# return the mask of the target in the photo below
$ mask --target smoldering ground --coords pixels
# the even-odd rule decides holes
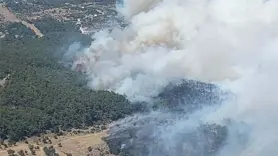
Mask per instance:
[[[200,108],[184,113],[173,111],[169,108],[155,111],[148,114],[137,115],[130,120],[124,119],[111,127],[111,136],[124,129],[130,129],[135,121],[146,121],[145,126],[141,126],[132,132],[132,137],[127,137],[118,150],[122,150],[126,147],[135,148],[145,143],[149,145],[143,150],[148,152],[143,154],[152,156],[161,155],[199,155],[207,156],[211,154],[222,156],[276,156],[278,152],[274,145],[278,142],[276,121],[278,108],[277,104],[278,100],[275,91],[278,86],[277,80],[278,76],[276,71],[278,59],[278,1],[272,0],[167,0],[143,0],[137,1],[125,0],[123,9],[119,7],[119,11],[130,24],[124,28],[115,27],[112,31],[102,30],[93,35],[94,40],[88,48],[82,49],[82,55],[72,65],[73,70],[79,65],[84,68],[88,79],[88,86],[97,90],[110,90],[126,95],[132,102],[141,101],[152,103],[172,81],[186,79],[211,83],[224,92],[229,92],[233,98],[222,98],[228,95],[215,93],[218,100],[212,102],[216,104],[208,104],[204,102],[199,102]],[[199,100],[212,93],[207,91],[205,95],[199,96],[191,93],[194,100]],[[216,128],[200,130],[205,125],[216,125]],[[218,136],[223,136],[217,144],[212,144]],[[137,146],[128,146],[127,140],[131,142],[135,142]],[[190,92],[183,92],[185,98]],[[165,124],[159,125],[160,121],[165,121]],[[196,93],[205,92],[205,88]],[[215,136],[209,133],[215,131]],[[191,104],[196,105],[192,100]],[[184,103],[185,107],[189,103]],[[181,100],[177,102],[185,102]]]

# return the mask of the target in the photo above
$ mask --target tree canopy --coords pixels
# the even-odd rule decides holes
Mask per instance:
[[[0,128],[0,138],[5,139],[9,138],[15,141],[26,137],[45,132],[47,130],[54,130],[60,127],[63,129],[76,128],[98,124],[121,118],[132,112],[130,102],[124,96],[108,91],[94,91],[86,87],[86,81],[78,74],[64,67],[53,55],[62,42],[61,40],[65,37],[65,33],[54,33],[49,34],[42,38],[29,38],[19,39],[11,38],[1,39],[0,58],[0,77],[1,79],[8,74],[12,75],[4,88],[0,86],[0,113],[1,117]]]

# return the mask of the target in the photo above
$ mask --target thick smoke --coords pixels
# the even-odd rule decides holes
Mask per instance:
[[[278,105],[278,97],[275,92],[278,85],[278,74],[276,70],[278,66],[278,0],[154,0],[124,0],[125,6],[119,10],[130,24],[124,29],[116,28],[111,31],[101,30],[93,36],[94,40],[89,48],[84,50],[81,57],[73,64],[73,68],[80,66],[88,73],[89,86],[94,89],[101,89],[112,90],[121,94],[125,94],[131,101],[147,101],[158,95],[165,86],[176,79],[191,79],[215,83],[235,94],[236,98],[227,100],[220,106],[216,108],[205,108],[197,112],[197,116],[192,116],[188,119],[178,119],[170,127],[172,135],[159,134],[165,137],[161,140],[169,143],[169,139],[173,136],[177,137],[178,131],[183,130],[185,126],[193,121],[205,123],[211,123],[226,124],[225,119],[231,119],[234,123],[229,125],[229,137],[226,144],[219,153],[220,156],[274,156],[278,155],[278,149],[274,147],[278,141],[278,128],[276,124]],[[243,141],[236,139],[239,130],[242,135],[248,136],[247,140]]]

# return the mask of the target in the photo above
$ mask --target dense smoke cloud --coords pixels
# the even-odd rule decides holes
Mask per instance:
[[[276,71],[278,64],[278,1],[274,0],[153,0],[124,0],[125,6],[120,11],[130,24],[124,29],[116,28],[111,31],[103,30],[93,35],[94,40],[89,48],[83,50],[80,59],[74,62],[73,69],[80,65],[88,73],[89,86],[94,89],[101,89],[112,90],[121,94],[125,94],[131,101],[146,101],[155,96],[170,82],[176,79],[191,79],[210,82],[220,85],[223,89],[228,90],[236,95],[236,99],[224,101],[221,106],[214,109],[201,109],[197,121],[223,124],[224,119],[229,119],[235,122],[229,126],[229,137],[226,145],[218,155],[223,156],[276,156],[278,152],[275,146],[278,141],[277,128],[275,121],[278,117],[277,113],[278,107],[278,97],[274,94],[278,84],[278,75]],[[237,138],[235,131],[240,131],[248,137],[244,145]],[[172,125],[172,129],[188,124],[187,120],[178,120]],[[245,127],[236,123],[244,123]]]

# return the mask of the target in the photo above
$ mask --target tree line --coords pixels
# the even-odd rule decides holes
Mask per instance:
[[[66,68],[55,58],[53,54],[63,42],[62,40],[66,35],[62,32],[58,33],[49,34],[42,38],[26,38],[21,40],[13,38],[1,39],[0,58],[0,79],[9,74],[11,75],[5,87],[0,87],[0,138],[13,140],[15,141],[50,130],[54,131],[58,129],[66,130],[72,128],[80,128],[96,124],[100,124],[119,119],[131,113],[132,109],[129,101],[124,96],[108,91],[95,91],[86,87],[86,82],[84,78],[73,71]]]

